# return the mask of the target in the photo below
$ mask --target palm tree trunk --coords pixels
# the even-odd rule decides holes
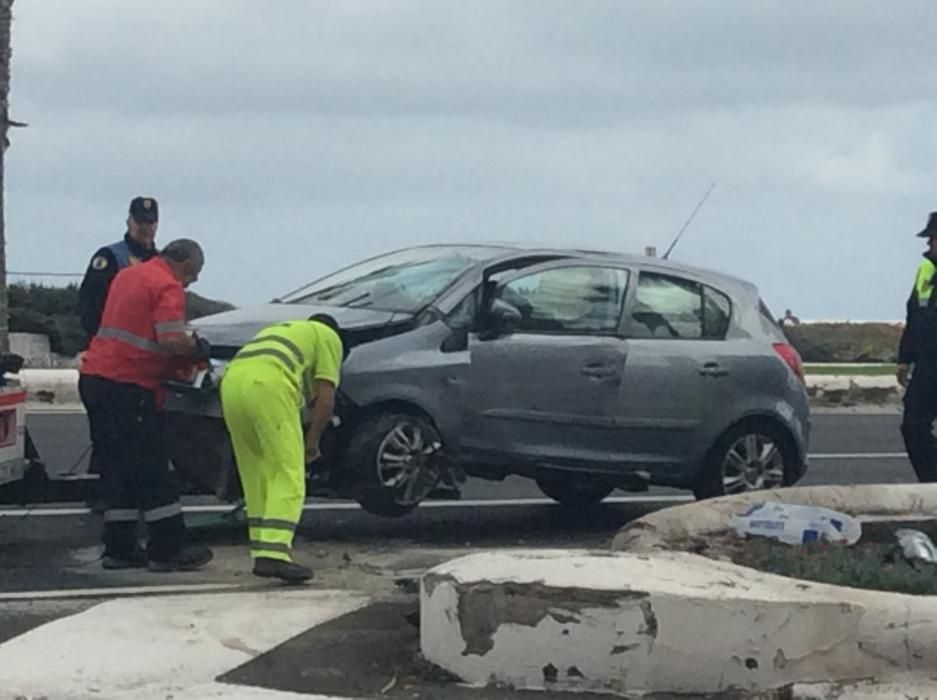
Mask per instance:
[[[12,48],[11,41],[12,10],[13,0],[0,0],[0,351],[5,352],[9,351],[9,316],[6,271],[4,200],[4,156],[8,142],[7,138],[9,111],[8,99],[10,85]]]

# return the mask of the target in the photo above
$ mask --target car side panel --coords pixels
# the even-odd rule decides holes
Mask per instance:
[[[810,431],[808,398],[802,383],[775,353],[770,343],[750,339],[727,342],[719,362],[729,374],[722,380],[713,382],[706,403],[708,410],[704,414],[704,420],[688,459],[688,473],[692,473],[701,466],[706,454],[721,435],[732,426],[744,419],[759,416],[771,417],[786,427],[794,441],[801,465],[805,463]]]
[[[410,403],[424,412],[433,420],[447,446],[455,448],[460,438],[462,419],[463,389],[469,362],[469,349],[447,352],[442,351],[442,344],[453,332],[444,322],[438,321],[409,332],[363,345],[356,348],[343,369],[341,392],[359,408],[395,400]]]

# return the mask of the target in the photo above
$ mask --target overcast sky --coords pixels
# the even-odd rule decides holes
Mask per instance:
[[[392,0],[316,2],[311,0],[15,0],[11,116],[30,125],[11,132],[6,176],[8,263],[11,270],[82,271],[95,248],[121,237],[130,198],[150,194],[161,202],[160,242],[192,236],[206,247],[207,267],[195,291],[241,304],[267,300],[337,267],[385,250],[438,241],[530,240],[638,252],[651,243],[663,251],[713,180],[717,186],[673,256],[755,281],[776,314],[788,306],[803,318],[891,319],[900,317],[922,246],[914,236],[937,205],[937,2],[791,1]]]

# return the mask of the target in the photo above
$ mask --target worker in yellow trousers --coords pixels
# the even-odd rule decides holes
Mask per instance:
[[[319,458],[319,440],[332,418],[341,365],[346,353],[340,328],[332,317],[321,313],[307,320],[279,323],[265,328],[239,351],[228,367],[221,381],[221,396],[224,419],[230,435],[244,493],[254,574],[297,583],[312,579],[312,570],[292,561],[292,544],[305,499],[306,464]],[[311,423],[304,437],[301,414],[306,405],[311,405]]]

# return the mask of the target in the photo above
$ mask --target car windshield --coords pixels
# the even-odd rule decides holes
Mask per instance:
[[[439,246],[404,250],[369,260],[339,271],[287,296],[284,301],[297,304],[317,303],[354,308],[368,308],[398,312],[415,313],[430,303],[464,272],[479,262],[495,257],[504,251],[498,248],[477,246]]]

